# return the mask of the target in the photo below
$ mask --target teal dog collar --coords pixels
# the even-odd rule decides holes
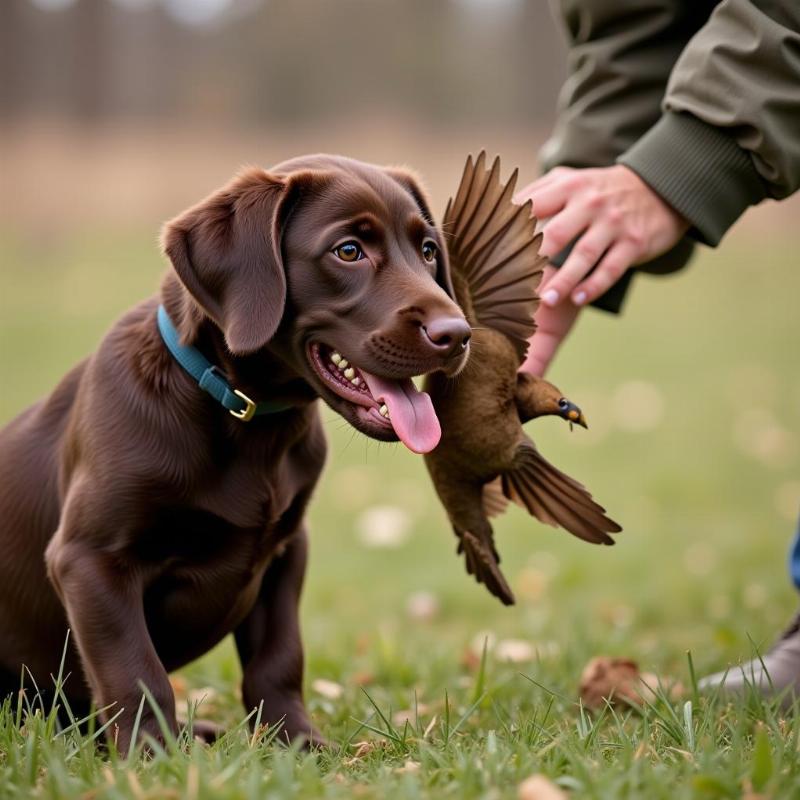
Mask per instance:
[[[158,328],[163,340],[170,352],[183,369],[197,381],[200,389],[208,393],[237,419],[246,422],[258,415],[278,413],[292,407],[289,403],[277,401],[263,401],[256,403],[239,390],[232,387],[220,369],[207,360],[196,347],[181,345],[179,334],[163,305],[159,305],[157,314]]]

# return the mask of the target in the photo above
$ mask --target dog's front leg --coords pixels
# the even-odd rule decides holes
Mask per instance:
[[[300,737],[308,744],[324,744],[324,740],[310,722],[302,699],[303,655],[299,624],[298,608],[307,559],[307,538],[305,529],[301,527],[291,539],[284,553],[273,561],[263,576],[259,595],[253,608],[235,632],[235,640],[243,671],[242,695],[245,708],[249,711],[264,703],[260,722],[272,725],[282,721],[281,734],[288,742]]]
[[[142,695],[140,683],[145,685],[160,708],[171,731],[177,732],[174,695],[166,673],[148,632],[144,611],[142,577],[133,564],[122,556],[103,535],[101,528],[122,535],[123,527],[113,528],[113,514],[119,507],[93,493],[78,488],[69,494],[60,525],[45,553],[48,573],[64,605],[94,701],[100,709],[112,705],[102,714],[105,721],[122,711],[108,731],[109,739],[115,740],[120,753],[126,754],[130,745],[134,722]],[[145,702],[139,730],[140,735],[147,733],[159,740],[163,738],[156,716],[149,703]]]

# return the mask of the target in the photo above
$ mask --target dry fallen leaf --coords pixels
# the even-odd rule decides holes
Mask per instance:
[[[683,692],[683,687],[678,683],[662,678],[652,673],[641,673],[636,662],[629,659],[605,657],[594,657],[584,669],[580,681],[580,697],[585,707],[592,710],[599,710],[605,707],[607,701],[613,705],[621,703],[638,709],[646,702],[653,702],[656,698],[656,691],[659,686],[667,686],[669,697],[678,698]]]
[[[376,750],[383,750],[387,748],[387,742],[383,740],[376,741],[364,740],[350,745],[356,749],[353,756],[343,761],[343,765],[349,767],[354,765]]]
[[[361,671],[354,674],[351,679],[350,682],[357,686],[366,686],[373,683],[375,679],[375,677],[373,673],[369,671]]]
[[[460,661],[461,665],[471,672],[476,671],[480,665],[481,661],[481,656],[474,651],[471,647],[466,647],[462,653]]]
[[[567,794],[560,788],[546,777],[540,774],[536,774],[526,779],[519,785],[517,794],[518,800],[567,800]]]
[[[353,758],[362,758],[380,747],[383,743],[383,741],[379,742],[366,740],[354,743],[352,746],[356,749]]]
[[[423,739],[427,739],[434,727],[438,719],[438,715],[434,714],[434,715],[428,724],[423,733]]]

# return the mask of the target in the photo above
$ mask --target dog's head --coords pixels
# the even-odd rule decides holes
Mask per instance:
[[[193,303],[185,315],[207,315],[221,331],[232,355],[249,355],[267,347],[278,349],[328,404],[364,434],[383,440],[401,439],[412,451],[427,452],[439,442],[439,425],[429,397],[415,388],[410,378],[440,369],[451,375],[459,371],[468,357],[470,328],[453,296],[445,246],[417,180],[405,170],[380,168],[340,157],[314,156],[286,162],[270,172],[253,169],[164,227],[163,246]]]

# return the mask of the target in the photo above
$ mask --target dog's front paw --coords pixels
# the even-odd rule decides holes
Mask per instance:
[[[137,740],[134,746],[141,746],[144,752],[152,752],[151,741],[162,747],[165,745],[165,736],[160,723],[153,713],[143,713],[139,721],[137,731]],[[112,724],[107,731],[107,735],[121,755],[130,753],[135,725],[134,720],[123,715],[119,721]],[[178,726],[176,721],[171,717],[165,714],[169,734],[174,737],[178,735]]]
[[[308,716],[300,696],[293,694],[289,696],[270,693],[269,697],[264,697],[260,718],[261,724],[270,727],[279,725],[277,739],[286,744],[290,744],[298,740],[305,749],[326,747],[330,744],[314,726]]]
[[[300,742],[304,749],[310,749],[325,748],[329,747],[329,742],[313,725],[304,713],[300,719],[291,719],[287,717],[284,721],[279,734],[279,738],[288,743]]]

